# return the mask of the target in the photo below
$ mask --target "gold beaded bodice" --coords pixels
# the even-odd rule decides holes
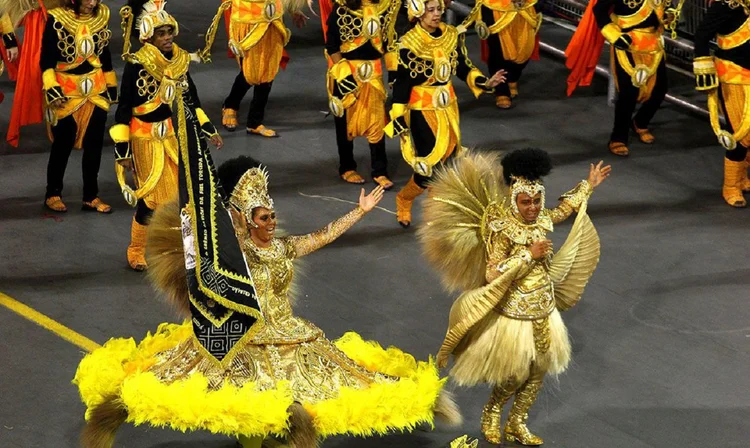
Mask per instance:
[[[67,8],[57,8],[47,11],[54,19],[53,25],[58,37],[57,45],[63,60],[57,63],[56,71],[68,71],[76,68],[85,62],[89,62],[94,68],[101,68],[99,57],[108,45],[112,35],[108,27],[110,11],[105,5],[100,4],[96,15],[90,16],[76,15],[73,11]]]
[[[306,320],[293,316],[289,296],[289,291],[294,275],[293,259],[295,258],[295,250],[289,238],[273,239],[269,248],[261,248],[257,246],[248,238],[243,242],[243,248],[254,284],[263,319],[255,324],[251,330],[252,336],[252,343],[261,344],[286,344],[299,343],[312,340],[323,335],[322,331]]]
[[[395,22],[400,2],[381,0],[378,4],[363,0],[361,10],[352,10],[347,8],[343,2],[337,2],[337,24],[339,28],[341,43],[341,52],[348,53],[369,42],[376,49],[382,53],[395,49],[397,37],[395,31]],[[384,49],[384,42],[393,48]]]
[[[455,75],[458,64],[458,46],[459,34],[456,28],[442,23],[440,27],[442,34],[436,38],[419,25],[415,26],[401,38],[401,48],[408,50],[405,61],[402,56],[398,62],[409,69],[412,79],[422,75],[428,78],[428,84],[449,82],[451,76]]]
[[[190,57],[188,52],[173,44],[173,55],[171,59],[167,59],[156,47],[146,42],[143,47],[134,54],[128,56],[129,62],[142,65],[136,84],[139,96],[147,100],[134,108],[134,115],[144,115],[154,111],[164,104],[172,107],[178,87],[182,89],[187,89],[187,75],[189,67]]]

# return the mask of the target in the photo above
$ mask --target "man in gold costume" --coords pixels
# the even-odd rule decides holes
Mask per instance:
[[[502,109],[509,109],[512,104],[511,99],[518,95],[518,83],[522,72],[537,47],[536,43],[538,31],[542,23],[542,15],[538,11],[539,4],[538,0],[479,0],[462,25],[469,27],[472,23],[487,49],[487,60],[489,72],[493,73],[499,70],[505,70],[507,74],[507,83],[500,84],[495,88],[496,106]]]
[[[545,189],[541,178],[552,170],[548,153],[538,149],[523,149],[505,155],[500,168],[496,157],[468,153],[439,172],[431,185],[431,196],[424,208],[426,224],[418,231],[426,257],[440,272],[444,284],[450,291],[463,292],[451,308],[448,331],[437,356],[438,366],[445,367],[451,354],[456,358],[450,375],[458,384],[466,386],[488,383],[494,387],[482,414],[481,429],[488,442],[499,444],[504,440],[529,445],[541,445],[544,441],[527,428],[528,411],[538,397],[546,373],[559,374],[567,368],[571,350],[566,329],[560,314],[577,303],[598,262],[600,250],[598,235],[586,213],[586,204],[593,190],[608,177],[612,167],[592,164],[587,178],[562,196],[560,204],[552,209],[545,208]],[[547,235],[559,223],[568,218],[575,210],[579,213],[567,241],[554,257]],[[504,430],[501,425],[503,406],[515,396]]]
[[[123,72],[120,96],[121,100],[115,116],[116,124],[109,130],[114,142],[118,176],[127,201],[137,208],[131,224],[131,241],[127,251],[128,263],[133,270],[141,271],[147,268],[145,257],[146,226],[150,217],[157,206],[175,198],[178,187],[178,165],[179,157],[178,144],[172,119],[174,103],[178,85],[185,87],[196,112],[203,133],[217,148],[223,145],[221,138],[200,106],[196,88],[188,72],[190,60],[190,54],[173,42],[179,31],[179,26],[175,19],[164,10],[165,2],[158,0],[130,0],[129,5],[131,17],[136,15],[135,25],[143,45],[136,53],[128,53],[129,41],[124,52],[127,62]],[[138,188],[134,191],[124,182],[126,169],[133,171]]]
[[[328,72],[327,80],[330,108],[334,118],[339,159],[339,176],[348,183],[361,184],[366,180],[357,172],[353,152],[353,138],[360,136],[367,137],[370,148],[373,181],[386,189],[393,188],[393,183],[387,178],[387,161],[383,128],[386,121],[385,106],[386,92],[383,80],[383,67],[381,60],[385,55],[386,69],[390,74],[397,70],[398,60],[395,30],[395,18],[400,5],[399,1],[375,0],[339,0],[328,17],[327,22],[326,49],[331,67]]]
[[[385,128],[386,134],[391,137],[399,136],[403,158],[416,172],[396,197],[397,219],[401,227],[408,227],[412,221],[411,212],[413,201],[424,192],[433,173],[433,169],[461,149],[458,104],[451,78],[454,74],[466,82],[474,95],[478,97],[482,93],[490,92],[505,79],[503,71],[499,71],[488,79],[472,63],[468,57],[465,42],[465,29],[453,27],[442,22],[441,18],[445,8],[442,0],[412,0],[408,2],[410,20],[417,23],[401,39],[398,70],[393,87],[393,103],[390,113],[391,122]]]
[[[651,144],[656,140],[647,127],[656,113],[666,95],[668,88],[667,73],[664,46],[662,35],[666,25],[670,25],[675,19],[675,9],[667,9],[669,1],[653,0],[591,0],[596,2],[592,9],[594,15],[604,37],[612,46],[612,73],[615,78],[615,84],[619,93],[615,107],[615,116],[613,129],[608,146],[611,153],[620,156],[629,156],[628,139],[631,128],[635,132],[642,143]],[[638,112],[634,114],[638,102],[642,104]]]
[[[61,198],[64,175],[72,148],[83,149],[82,167],[83,175],[83,210],[109,214],[112,208],[98,198],[98,178],[107,114],[110,104],[117,103],[117,80],[112,65],[109,43],[111,35],[108,25],[110,14],[109,8],[98,0],[68,0],[63,7],[50,9],[42,40],[40,64],[45,95],[46,117],[52,141],[52,145],[47,171],[47,188],[44,205],[54,212],[64,212],[68,210]]]
[[[744,207],[748,204],[742,193],[750,192],[750,183],[748,176],[750,137],[750,114],[747,109],[750,105],[750,2],[746,0],[716,0],[711,5],[696,33],[694,41],[695,47],[694,71],[696,76],[697,90],[707,91],[711,125],[721,144],[726,150],[724,162],[724,179],[722,192],[725,202],[734,207]],[[722,131],[719,117],[722,108],[730,129]],[[710,53],[710,43],[715,37],[718,47],[712,57]]]
[[[300,11],[300,3],[295,0],[224,0],[224,3],[231,2],[229,48],[236,57],[241,70],[235,79],[228,97],[223,102],[222,124],[229,131],[234,131],[237,126],[237,114],[242,100],[250,88],[255,88],[247,119],[247,133],[269,137],[277,137],[277,132],[263,125],[265,110],[273,81],[282,62],[284,48],[290,39],[291,33],[285,26],[283,20],[285,9],[289,10],[297,26],[302,26],[307,18]]]

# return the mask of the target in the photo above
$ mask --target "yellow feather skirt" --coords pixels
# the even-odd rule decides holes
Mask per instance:
[[[351,332],[333,343],[321,337],[307,343],[280,345],[244,345],[228,365],[219,370],[219,363],[200,350],[188,350],[196,341],[190,321],[180,325],[163,323],[154,335],[149,334],[137,345],[133,339],[113,338],[102,347],[87,355],[80,364],[73,382],[78,385],[81,397],[88,409],[86,419],[94,407],[116,396],[127,410],[127,421],[136,425],[145,424],[183,431],[206,430],[218,434],[253,436],[287,435],[288,431],[289,405],[300,402],[312,418],[319,436],[324,437],[342,434],[365,436],[412,429],[419,423],[433,424],[435,403],[446,380],[441,378],[433,361],[418,362],[411,356],[394,347],[386,349]],[[339,365],[332,370],[360,371],[355,375],[320,375],[320,371],[300,367],[307,364],[298,356],[303,347],[317,346],[316,351],[330,354],[323,364]],[[250,372],[248,358],[253,356],[255,365],[266,363],[272,370],[266,374],[275,378],[271,383]],[[301,377],[297,373],[305,375],[315,383],[320,394],[299,394]]]
[[[451,371],[451,377],[461,386],[471,386],[482,383],[501,384],[511,379],[522,382],[528,377],[532,362],[544,371],[554,374],[561,374],[567,367],[572,353],[567,331],[559,312],[556,308],[548,317],[549,339],[549,348],[544,354],[538,353],[535,341],[533,321],[508,318],[494,311],[483,318],[463,339],[454,352],[455,364]]]

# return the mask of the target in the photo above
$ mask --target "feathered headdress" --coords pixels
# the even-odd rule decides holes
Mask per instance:
[[[517,197],[521,192],[533,197],[538,194],[541,194],[541,208],[544,208],[545,196],[545,188],[542,181],[542,177],[548,175],[552,168],[551,160],[549,155],[546,151],[536,148],[528,148],[513,151],[502,158],[503,175],[505,182],[510,188],[510,205],[513,211],[518,215]]]
[[[155,29],[165,26],[172,26],[174,29],[174,36],[178,35],[179,31],[179,25],[175,18],[166,12],[166,0],[130,0],[128,4],[132,9],[135,18],[135,26],[139,33],[139,41],[144,42],[152,38]]]

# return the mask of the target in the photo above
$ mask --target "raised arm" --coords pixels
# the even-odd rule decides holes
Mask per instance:
[[[548,212],[554,224],[562,222],[572,215],[573,212],[578,210],[583,202],[587,201],[593,192],[592,188],[587,180],[582,180],[576,187],[562,195],[558,206],[548,210]]]

